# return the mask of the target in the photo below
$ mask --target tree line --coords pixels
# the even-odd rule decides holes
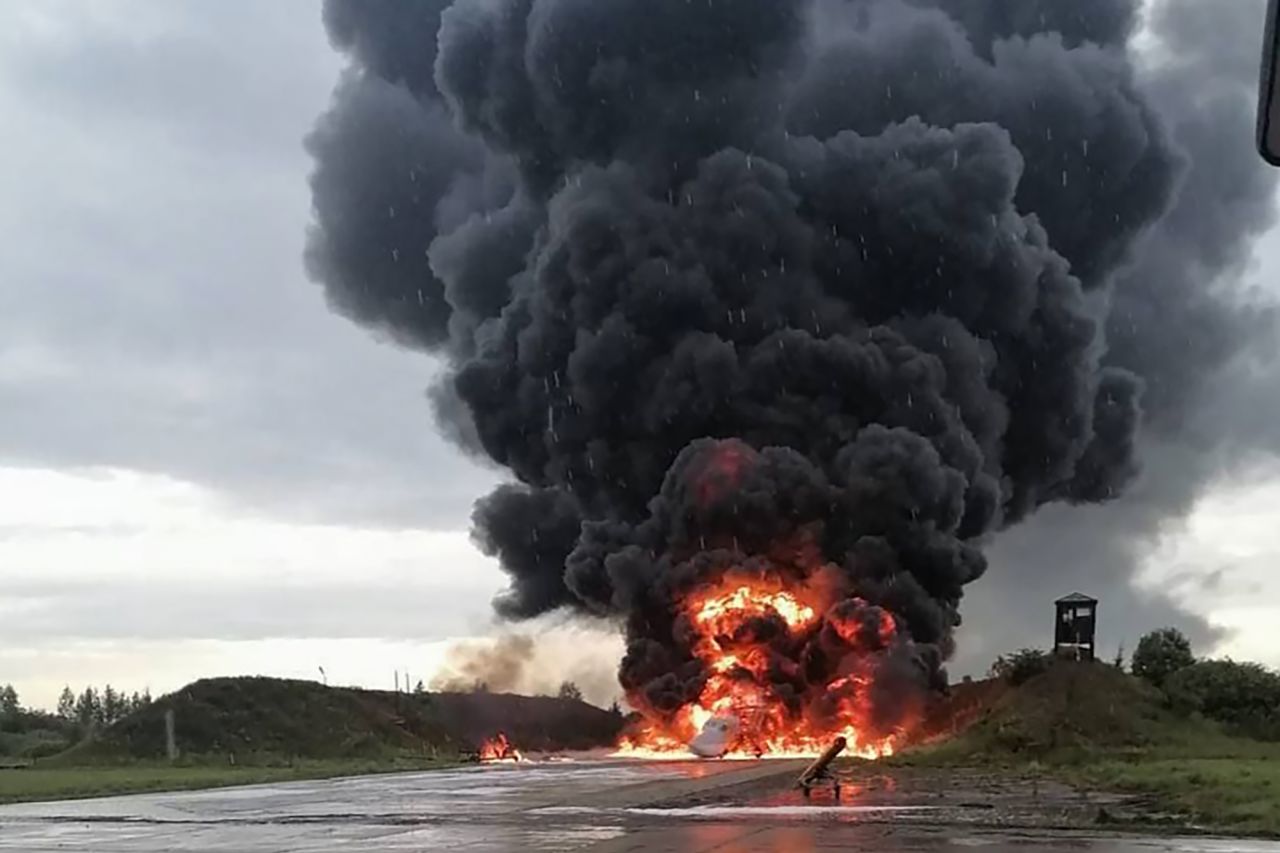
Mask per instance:
[[[152,700],[149,691],[127,693],[110,685],[100,688],[90,686],[77,693],[68,686],[63,690],[55,711],[23,706],[18,690],[11,684],[0,684],[0,767],[15,761],[22,763],[54,755],[150,704]]]
[[[77,694],[67,685],[62,692],[54,714],[23,706],[19,693],[13,685],[7,683],[0,686],[0,727],[8,731],[20,731],[36,724],[47,726],[56,722],[86,732],[91,729],[106,727],[151,704],[152,698],[149,691],[126,693],[108,684],[101,689],[90,685]]]
[[[1189,640],[1177,629],[1167,628],[1152,632],[1142,638],[1133,656],[1132,671],[1161,690],[1172,708],[1184,713],[1195,714],[1221,722],[1232,732],[1266,740],[1280,740],[1280,674],[1258,663],[1226,659],[1199,659],[1194,656]]]
[[[61,720],[74,724],[82,731],[109,726],[152,703],[149,689],[129,694],[119,691],[108,684],[100,690],[92,685],[77,694],[68,686],[64,687],[57,704],[56,714]]]

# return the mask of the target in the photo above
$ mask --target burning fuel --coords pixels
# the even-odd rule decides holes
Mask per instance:
[[[479,751],[480,762],[518,762],[523,761],[523,755],[503,732],[498,732],[494,737],[483,742]]]
[[[442,357],[449,368],[434,393],[440,423],[463,445],[508,469],[513,480],[476,506],[475,538],[512,579],[494,605],[509,620],[565,609],[613,619],[628,639],[619,681],[643,719],[624,743],[635,754],[663,754],[722,737],[728,754],[818,754],[839,736],[856,755],[884,756],[909,732],[929,692],[943,686],[964,587],[984,573],[983,540],[1051,502],[1105,502],[1132,480],[1143,382],[1129,370],[1103,364],[1108,295],[1138,236],[1166,209],[1179,163],[1135,83],[1126,46],[1139,3],[1115,0],[1073,3],[990,0],[467,0],[400,3],[327,0],[325,22],[354,63],[312,138],[316,221],[307,260],[338,310]]]
[[[823,563],[814,544],[799,542],[791,544],[792,561],[778,557],[751,565],[716,567],[675,595],[678,603],[671,631],[685,640],[702,673],[699,693],[671,715],[640,705],[646,721],[625,736],[622,753],[637,755],[691,750],[704,757],[818,754],[834,736],[844,736],[852,754],[874,758],[893,752],[895,731],[878,726],[867,697],[895,642],[909,656],[892,614],[852,595],[851,585],[834,566]],[[900,696],[898,723],[909,721],[914,703],[909,691]],[[757,464],[746,453],[744,465]],[[708,452],[724,452],[723,447],[709,447]],[[643,701],[633,692],[632,702]]]

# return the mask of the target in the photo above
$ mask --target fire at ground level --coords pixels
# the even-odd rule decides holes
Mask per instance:
[[[880,740],[861,739],[856,725],[843,722],[823,731],[802,728],[790,731],[777,725],[784,719],[780,714],[723,705],[717,714],[700,703],[681,709],[679,726],[657,727],[641,715],[624,728],[617,745],[599,753],[615,760],[678,762],[695,758],[732,761],[769,760],[814,760],[839,745],[836,755],[872,760],[890,757],[903,748],[945,740],[965,731],[1005,693],[1008,686],[1000,679],[958,685],[926,702],[911,720],[912,726]],[[545,759],[554,753],[524,750],[504,731],[498,731],[479,742],[472,758],[483,763],[519,763],[527,757]],[[762,718],[772,734],[762,736]]]
[[[0,851],[126,853],[233,850],[249,853],[298,853],[341,849],[349,853],[376,853],[444,849],[489,853],[522,849],[611,853],[626,851],[716,851],[805,853],[829,850],[908,851],[960,851],[978,847],[991,853],[1022,850],[1044,853],[1147,853],[1151,851],[1280,853],[1279,843],[1144,836],[1097,830],[1100,813],[1122,816],[1130,806],[1123,798],[1079,791],[1041,780],[901,771],[875,772],[843,788],[839,800],[817,797],[805,804],[791,787],[804,762],[725,763],[687,762],[651,763],[588,760],[557,763],[528,762],[427,773],[63,803],[0,807]]]
[[[731,570],[717,581],[698,585],[680,598],[676,632],[688,644],[692,660],[680,667],[687,677],[675,702],[669,692],[676,679],[667,674],[648,684],[627,684],[627,700],[635,712],[619,736],[615,758],[679,760],[690,758],[815,758],[838,741],[842,752],[865,759],[884,758],[924,736],[930,710],[943,704],[943,693],[929,693],[910,671],[891,673],[892,649],[909,655],[909,643],[899,636],[896,621],[888,611],[855,598],[839,599],[840,582],[821,566],[797,579]],[[481,762],[520,762],[520,746],[503,731],[486,734],[475,753]],[[665,701],[652,701],[653,692]]]
[[[647,681],[637,676],[631,650],[622,668],[628,701],[641,716],[622,736],[620,755],[650,759],[692,753],[701,757],[815,757],[839,739],[851,755],[871,759],[893,755],[919,726],[927,699],[923,671],[908,663],[912,647],[890,612],[851,595],[833,567],[823,564],[808,540],[799,536],[791,550],[790,569],[784,572],[774,560],[765,570],[730,567],[677,596],[672,633],[687,647],[692,663],[675,667],[686,675],[665,672]]]

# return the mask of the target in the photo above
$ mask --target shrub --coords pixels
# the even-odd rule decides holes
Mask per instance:
[[[1172,628],[1165,628],[1148,633],[1141,638],[1131,660],[1131,672],[1157,686],[1163,686],[1167,678],[1176,672],[1195,663],[1189,640],[1179,630]]]
[[[1002,655],[992,664],[990,672],[992,676],[1003,679],[1014,685],[1019,685],[1048,670],[1052,663],[1052,657],[1048,652],[1032,649],[1023,649],[1006,656]]]
[[[1183,668],[1167,677],[1164,688],[1172,707],[1184,713],[1197,713],[1222,723],[1241,734],[1273,740],[1280,739],[1280,675],[1257,663],[1241,663],[1229,660],[1205,660]]]

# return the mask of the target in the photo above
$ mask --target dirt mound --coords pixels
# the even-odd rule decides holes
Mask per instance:
[[[1005,679],[992,678],[979,681],[968,681],[952,686],[948,692],[931,703],[924,719],[914,733],[913,740],[917,743],[934,743],[953,738],[967,731],[977,722],[988,714],[992,708],[1011,688]]]
[[[408,694],[329,687],[314,682],[259,678],[203,679],[164,697],[59,757],[63,763],[160,759],[166,755],[166,712],[173,710],[177,745],[184,756],[234,756],[242,762],[271,757],[318,759],[437,755],[444,757],[465,753],[499,729],[506,730],[521,748],[546,750],[588,748],[614,743],[621,722],[616,715],[575,700],[495,694]]]
[[[1034,757],[1087,752],[1139,750],[1185,743],[1199,734],[1198,725],[1167,711],[1161,693],[1141,680],[1105,664],[1058,661],[1045,672],[1016,687],[987,687],[974,694],[975,701],[990,700],[985,710],[964,706],[970,718],[969,725],[954,728],[959,735],[953,747],[987,755],[1013,754]]]
[[[622,717],[583,702],[552,697],[531,697],[507,694],[471,693],[431,693],[430,701],[439,720],[456,738],[475,745],[501,729],[520,748],[526,751],[583,750],[616,744],[623,722]]]

